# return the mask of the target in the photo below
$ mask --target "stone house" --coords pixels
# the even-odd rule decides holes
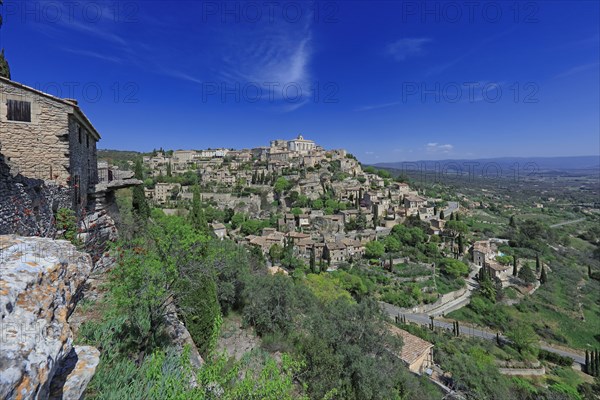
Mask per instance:
[[[57,184],[70,189],[74,209],[79,210],[87,205],[89,196],[98,182],[96,144],[100,139],[100,135],[80,108],[76,100],[59,98],[13,81],[0,77],[0,140],[2,151],[13,175],[19,174],[23,176]]]
[[[411,211],[415,211],[413,212],[416,213],[418,209],[425,206],[427,200],[424,198],[420,196],[416,195],[405,195],[403,203],[404,203],[404,207]]]
[[[347,253],[345,244],[341,242],[331,242],[325,244],[324,253],[324,258],[329,259],[332,265],[336,265],[346,260]]]
[[[398,356],[411,372],[420,375],[426,372],[426,369],[434,367],[433,356],[433,344],[392,325],[389,325],[390,332],[394,335],[401,338],[403,343],[400,353]]]
[[[224,224],[220,223],[215,223],[211,225],[212,228],[214,233],[218,239],[223,240],[227,235],[227,230]]]
[[[181,190],[181,185],[178,183],[156,183],[154,191],[153,199],[158,203],[164,203],[171,199],[172,196],[179,193]]]

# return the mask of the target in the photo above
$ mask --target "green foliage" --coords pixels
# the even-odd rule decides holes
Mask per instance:
[[[189,216],[190,221],[192,225],[197,231],[206,235],[210,235],[211,231],[208,224],[202,204],[200,191],[198,186],[196,184],[193,188],[193,194],[192,207]]]
[[[325,302],[330,302],[339,299],[344,299],[347,301],[353,301],[352,297],[348,291],[341,287],[340,281],[329,274],[307,274],[305,283],[309,289],[313,292],[316,297]]]
[[[245,304],[243,315],[246,322],[255,327],[256,331],[260,335],[277,332],[287,333],[292,327],[294,307],[297,301],[297,291],[292,280],[286,276],[281,274],[263,276],[262,278],[257,276],[252,278],[244,291]]]
[[[380,311],[376,302],[364,301],[355,305],[344,300],[339,300],[323,304],[319,313],[311,313],[305,323],[310,332],[299,344],[299,352],[306,361],[306,368],[299,378],[306,384],[310,398],[371,399],[399,399],[403,398],[418,399],[428,398],[427,388],[416,386],[393,352],[398,351],[400,343],[388,334],[384,324],[378,317]]]
[[[440,261],[440,268],[442,272],[454,278],[457,278],[461,276],[467,276],[469,271],[468,265],[458,260],[450,258],[445,258]]]
[[[63,208],[57,210],[55,218],[56,229],[59,230],[60,235],[59,238],[69,241],[77,246],[81,244],[77,236],[78,229],[76,216],[74,210]]]
[[[496,261],[503,265],[510,265],[513,261],[513,257],[509,255],[503,255],[501,256],[497,256],[495,257]]]
[[[150,208],[146,200],[144,192],[143,185],[136,185],[133,189],[132,203],[133,211],[138,217],[141,221],[146,221],[150,215]],[[134,174],[135,179],[144,180],[143,168],[140,160],[138,158],[135,163]]]
[[[365,245],[365,256],[368,258],[381,258],[385,253],[385,247],[383,243],[379,241],[371,241]]]
[[[538,342],[536,334],[531,325],[523,322],[517,322],[519,323],[512,324],[507,333],[506,332],[506,336],[520,353],[528,353],[537,354],[537,351],[539,351],[537,343]]]
[[[5,77],[3,78],[11,79],[11,73],[10,68],[8,62],[5,57],[4,49],[3,48],[0,52],[0,76]]]
[[[288,191],[289,190],[293,187],[293,184],[286,179],[282,177],[279,177],[275,182],[274,186],[274,190],[276,194],[280,195],[284,192]]]
[[[535,275],[529,265],[525,264],[521,268],[518,272],[518,277],[527,283],[532,283],[536,282],[537,279]]]
[[[180,293],[177,303],[185,325],[189,332],[200,353],[204,356],[208,355],[215,347],[222,319],[219,303],[217,297],[217,289],[215,281],[210,277],[199,272],[191,279],[185,279],[176,290]]]
[[[385,250],[389,253],[399,252],[401,250],[401,246],[400,242],[396,237],[392,235],[388,235],[383,241],[385,248]]]

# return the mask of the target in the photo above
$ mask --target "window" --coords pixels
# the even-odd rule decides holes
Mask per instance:
[[[7,100],[7,107],[8,110],[7,115],[7,119],[10,121],[27,122],[31,122],[31,102],[15,100]]]

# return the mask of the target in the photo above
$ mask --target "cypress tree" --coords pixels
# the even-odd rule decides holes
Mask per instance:
[[[462,254],[464,251],[464,246],[462,234],[459,234],[458,239],[458,250],[459,254]]]
[[[444,211],[442,211],[444,210],[440,211],[440,215],[439,218],[442,220],[446,219],[445,218]]]
[[[590,266],[588,263],[588,277],[591,278],[592,276],[591,264]]]
[[[547,276],[545,267],[542,264],[541,269],[540,282],[541,284],[545,284],[547,281]]]
[[[438,211],[438,210],[437,206],[434,206],[434,215],[437,215]]]
[[[517,265],[518,263],[516,255],[514,255],[513,258],[513,269],[512,274],[513,276],[517,276],[518,270]]]
[[[138,215],[142,220],[146,220],[150,214],[150,209],[145,198],[143,185],[137,185],[133,188],[132,199],[132,206],[134,213]],[[140,160],[138,159],[135,164],[134,171],[134,177],[139,180],[143,180],[143,170],[142,165]]]
[[[454,214],[453,211],[450,215],[449,221],[450,219],[450,221],[454,220]]]
[[[316,260],[315,249],[314,244],[311,249],[310,258],[310,268],[313,273],[316,273],[320,272],[317,270],[316,264]]]
[[[516,228],[516,224],[515,220],[514,215],[511,215],[509,222],[509,226],[515,228]]]
[[[456,213],[455,216],[455,220],[457,221],[461,220],[460,219],[459,213]]]
[[[0,76],[5,77],[3,78],[11,79],[10,67],[5,57],[4,50],[5,49],[1,49],[0,52]],[[0,16],[0,28],[1,28],[3,21],[1,13]],[[3,0],[0,0],[0,8],[3,4]]]
[[[204,212],[202,205],[201,197],[199,188],[196,184],[193,188],[193,193],[192,208],[189,215],[192,226],[199,232],[209,235],[210,233],[210,229],[206,220]]]
[[[590,358],[588,350],[586,350],[585,355],[585,359],[584,372],[588,374],[588,375],[592,375],[590,373]]]
[[[541,264],[540,262],[539,253],[536,253],[536,272],[539,272],[540,270]]]
[[[167,177],[172,177],[172,166],[170,160],[169,163],[167,165],[166,173]]]

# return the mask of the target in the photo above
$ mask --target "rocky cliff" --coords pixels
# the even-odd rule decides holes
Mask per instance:
[[[72,243],[36,237],[25,238],[12,236],[0,236],[0,330],[0,398],[6,399],[47,398],[79,399],[94,372],[100,356],[96,349],[84,346],[73,346],[73,335],[68,319],[75,306],[78,296],[92,268],[91,256],[76,250]]]

